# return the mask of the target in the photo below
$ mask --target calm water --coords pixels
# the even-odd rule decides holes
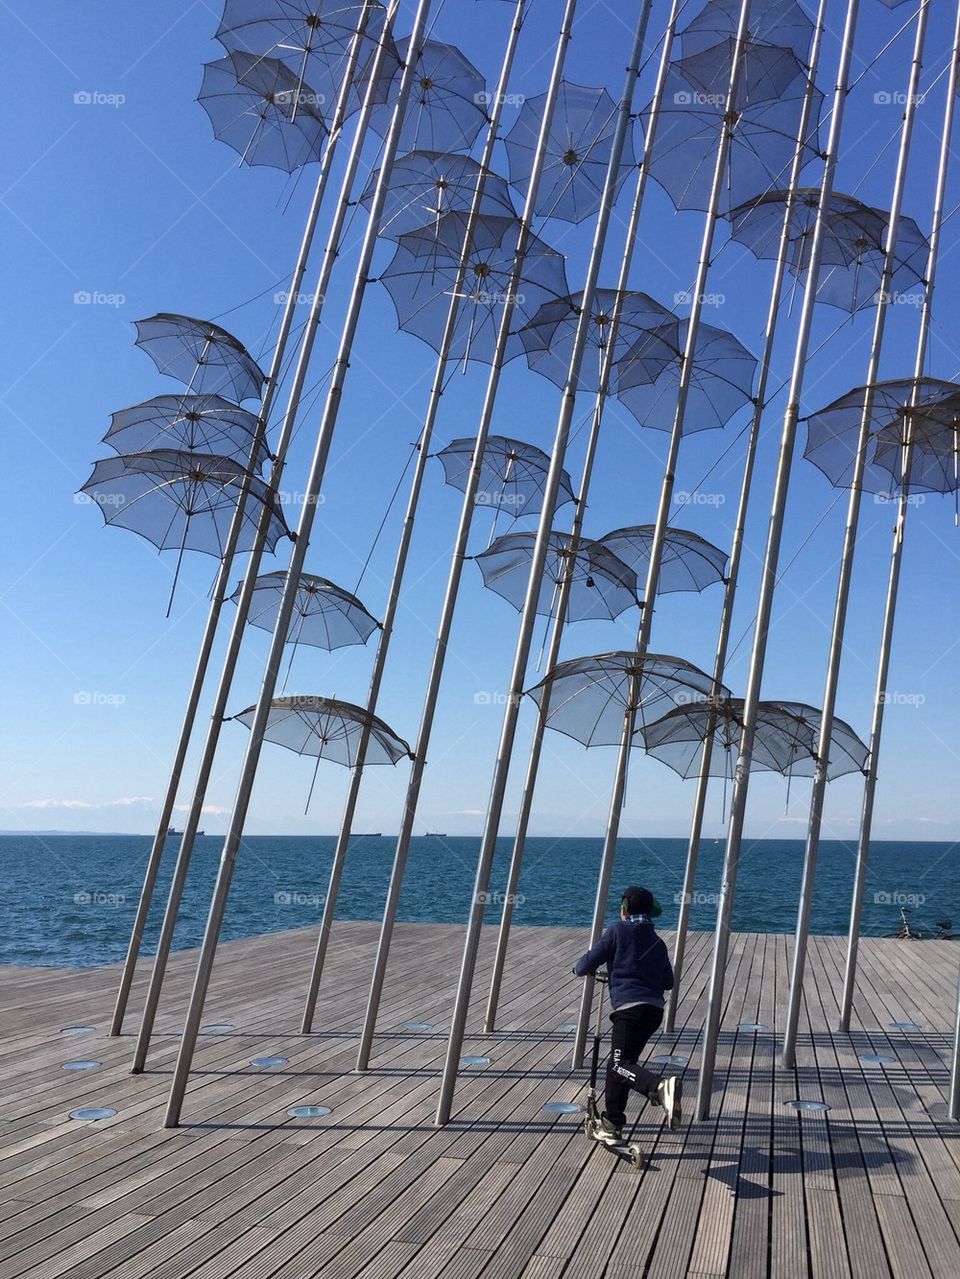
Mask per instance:
[[[0,963],[28,965],[89,966],[117,961],[124,957],[150,842],[146,837],[54,836],[0,836]],[[246,840],[238,860],[223,933],[224,939],[317,924],[321,916],[334,840],[330,838],[256,837]],[[959,844],[884,842],[874,844],[863,930],[874,935],[897,930],[900,902],[912,907],[911,921],[925,929],[941,918],[954,919],[960,931],[960,882],[956,873]],[[529,841],[515,919],[521,925],[589,926],[601,847],[600,839],[535,839]],[[465,920],[473,885],[476,838],[417,838],[413,843],[400,908],[402,921],[461,923]],[[793,931],[803,848],[799,841],[757,841],[744,848],[734,921],[740,931]],[[663,927],[674,924],[687,846],[682,839],[621,840],[613,879],[615,894],[628,883],[646,883],[664,903]],[[361,838],[354,841],[344,876],[337,917],[370,920],[381,916],[394,849],[391,838]],[[838,842],[826,842],[821,849],[812,928],[817,933],[845,933],[853,873],[853,846]],[[198,841],[175,943],[180,948],[199,945],[222,842],[209,836]],[[712,928],[723,845],[709,841],[702,848],[693,927]],[[146,938],[148,950],[154,941],[178,840],[170,838]],[[500,916],[496,896],[505,883],[511,841],[499,844],[486,917],[491,923]]]

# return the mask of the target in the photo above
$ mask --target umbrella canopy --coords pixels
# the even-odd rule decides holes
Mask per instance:
[[[743,727],[743,699],[732,699],[716,703],[679,706],[654,723],[646,725],[638,734],[638,741],[648,753],[661,760],[684,778],[700,777],[702,768],[703,745],[712,728],[713,741],[709,763],[709,775],[732,778],[736,767]],[[759,702],[751,764],[751,770],[776,772],[786,776],[810,776],[815,766],[820,713],[800,703]],[[828,776],[832,778],[854,771],[862,771],[868,751],[845,722],[834,719]]]
[[[679,358],[679,319],[665,307],[644,293],[626,290],[621,295],[613,361],[618,361],[631,353],[633,370],[638,379],[642,375],[652,382]],[[582,312],[583,291],[546,302],[519,331],[529,366],[561,388],[565,386],[574,343]],[[618,290],[601,288],[595,291],[591,312],[588,355],[581,367],[579,389],[596,394],[599,390],[601,373],[608,357],[612,319],[617,304]],[[589,359],[589,349],[596,353]]]
[[[272,58],[236,51],[222,58],[205,64],[202,84],[197,99],[210,119],[215,137],[228,145],[240,155],[241,164],[278,168],[287,174],[321,157],[328,131],[322,116],[322,96],[301,81],[284,63]]]
[[[841,193],[832,193],[825,215],[817,300],[852,313],[878,302],[884,267],[890,214]],[[789,191],[773,190],[739,205],[728,213],[732,237],[747,246],[757,258],[773,260],[778,254]],[[903,296],[923,282],[929,244],[913,219],[901,214],[898,223],[890,292],[895,297]],[[820,196],[819,189],[805,188],[795,193],[792,205],[788,267],[801,283],[806,281]]]
[[[813,22],[795,0],[766,0],[762,6],[754,6],[748,18],[749,40],[754,44],[770,44],[788,48],[800,60],[806,60],[813,32]],[[742,0],[712,0],[687,25],[678,38],[682,59],[714,49],[736,35]]]
[[[684,529],[670,527],[665,530],[657,590],[659,594],[689,591],[700,592],[709,585],[726,580],[727,554],[698,535]],[[642,586],[648,570],[655,525],[648,524],[624,527],[612,531],[598,540],[633,570]]]
[[[484,448],[475,504],[511,513],[513,517],[539,514],[550,463],[549,455],[537,447],[509,437],[494,435],[487,438]],[[446,484],[465,493],[473,465],[476,444],[474,437],[456,439],[436,455],[443,465]],[[565,469],[561,475],[557,507],[575,499],[569,475]]]
[[[509,217],[516,216],[507,182],[468,156],[430,151],[414,151],[398,159],[394,164],[380,225],[380,235],[392,238],[435,224],[444,214],[452,212],[466,214],[470,212],[478,185],[484,182],[478,213]],[[380,171],[374,169],[360,203],[369,208],[377,186]]]
[[[302,574],[298,583],[288,640],[332,651],[345,646],[365,644],[371,635],[380,625],[356,596],[326,579],[310,574]],[[287,575],[281,570],[257,577],[248,619],[251,625],[270,631],[274,630]],[[230,598],[234,603],[238,602],[243,586],[241,581]]]
[[[299,754],[330,760],[348,767],[356,765],[361,738],[369,733],[363,765],[394,765],[402,758],[411,756],[408,745],[394,733],[384,721],[360,707],[343,701],[317,696],[294,696],[272,699],[264,737]],[[256,706],[250,706],[233,718],[250,728],[256,713]]]
[[[615,745],[622,739],[625,712],[634,711],[638,726],[657,720],[676,706],[708,699],[715,691],[712,678],[694,665],[677,657],[648,653],[642,657],[634,651],[621,651],[574,659],[557,664],[544,680],[528,691],[541,709],[545,693],[550,698],[546,726],[572,737],[586,746]],[[719,696],[729,696],[729,690],[720,686]]]
[[[744,55],[744,67],[732,119],[725,116],[726,84],[722,90],[699,87],[716,83],[717,71],[729,57],[729,48],[720,48],[715,65],[713,49],[690,57],[681,65],[671,63],[659,116],[657,143],[648,162],[650,175],[666,190],[677,210],[708,209],[718,142],[724,128],[731,130],[725,191],[728,203],[735,205],[781,184],[789,174],[808,86],[807,71],[791,51],[771,46],[751,46]],[[818,153],[815,135],[806,140],[809,160]],[[815,120],[824,96],[817,89],[814,114]],[[653,103],[641,115],[648,122]]]
[[[297,98],[307,82],[313,86],[316,105],[321,109],[334,102],[347,67],[347,60],[356,32],[362,27],[364,37],[354,81],[355,88],[364,82],[366,67],[383,32],[385,11],[381,4],[364,5],[364,0],[225,0],[221,22],[215,37],[229,54],[236,51],[261,56],[266,55],[285,63],[295,75]],[[390,55],[394,69],[398,60],[391,40]]]
[[[570,622],[593,619],[613,620],[627,609],[637,604],[637,575],[604,546],[596,542],[582,543],[573,551],[571,534],[554,531],[550,535],[537,609],[538,614],[552,617],[561,583],[569,576],[571,582],[566,618]],[[496,539],[485,552],[475,557],[483,576],[485,586],[500,595],[519,610],[523,609],[537,536],[535,532],[507,533]]]
[[[484,78],[461,50],[454,45],[428,39],[422,47],[417,67],[417,75],[401,127],[398,149],[401,153],[416,150],[452,152],[469,150],[487,119],[486,105],[489,99]],[[377,95],[380,105],[372,113],[370,126],[378,135],[385,136],[392,118],[397,84],[409,52],[409,38],[396,42],[399,64],[380,79]]]
[[[103,440],[118,453],[136,453],[161,448],[201,452],[230,458],[239,462],[246,461],[260,432],[260,418],[216,395],[163,395],[115,412]],[[263,439],[258,449],[260,465],[266,460],[269,451]]]
[[[259,399],[266,376],[240,341],[224,329],[209,321],[172,313],[160,313],[135,323],[138,335],[135,344],[149,355],[160,373],[180,381],[192,392],[200,394],[218,394],[238,403],[248,399]]]
[[[752,401],[752,390],[757,361],[732,333],[701,322],[698,329],[693,371],[683,424],[683,434],[687,435],[703,430],[723,427],[742,406]],[[670,432],[674,423],[682,357],[650,384],[646,364],[647,350],[641,349],[636,360],[631,350],[618,364],[616,371],[616,395],[643,426]],[[683,319],[680,323],[679,334],[681,349],[685,343],[688,321]]]
[[[130,529],[161,549],[194,550],[221,556],[245,478],[249,486],[248,500],[244,503],[244,522],[237,549],[240,553],[252,548],[263,507],[271,510],[266,546],[272,553],[280,537],[290,535],[277,499],[260,479],[248,477],[244,468],[226,457],[163,449],[130,455],[115,456],[96,462],[92,475],[80,490],[99,506],[106,525]]]
[[[884,381],[853,389],[824,408],[806,417],[807,438],[803,456],[817,467],[835,487],[850,487],[865,413],[869,405],[868,436],[862,485],[866,492],[893,493],[899,490],[902,477],[903,448],[908,430],[915,445],[911,465],[910,490],[943,492],[954,491],[958,486],[955,463],[960,412],[960,384],[930,378],[906,379]]]
[[[520,220],[488,215],[475,220],[466,257],[466,269],[459,294],[460,304],[450,357],[453,361],[475,359],[489,364],[493,360],[503,308],[508,299],[512,302],[516,325],[524,325],[544,303],[568,294],[562,256],[536,236],[528,236],[518,283],[513,290],[513,274],[521,226]],[[394,304],[401,330],[415,334],[439,352],[464,252],[468,223],[463,214],[447,213],[430,227],[400,236],[395,255],[380,277]],[[519,336],[514,333],[507,341],[506,359],[512,358],[524,350]]]
[[[617,105],[606,90],[562,81],[559,87],[547,140],[547,151],[534,210],[537,216],[555,218],[576,224],[599,211],[616,125]],[[504,139],[512,184],[525,194],[535,162],[548,94],[525,99],[513,126]],[[636,162],[632,139],[628,135],[618,178],[617,191]]]

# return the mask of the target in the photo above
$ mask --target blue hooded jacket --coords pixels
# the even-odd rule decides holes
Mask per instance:
[[[649,917],[640,915],[618,921],[605,931],[597,944],[577,961],[573,971],[579,976],[592,975],[603,965],[607,966],[611,1006],[615,1009],[628,1005],[642,1003],[663,1008],[664,992],[674,986],[674,974],[665,943],[657,934]]]

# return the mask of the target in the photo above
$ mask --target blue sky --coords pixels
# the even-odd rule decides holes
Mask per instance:
[[[147,6],[10,0],[0,18],[25,90],[8,96],[6,187],[3,202],[9,314],[2,396],[8,454],[2,636],[8,691],[0,731],[5,762],[0,817],[2,827],[150,831],[166,779],[216,563],[204,555],[189,558],[170,619],[164,617],[174,559],[124,531],[103,528],[97,510],[73,497],[106,447],[98,443],[114,410],[175,388],[133,344],[133,320],[163,309],[222,319],[265,363],[313,180],[239,166],[195,101],[203,62],[216,57],[217,6],[158,0]],[[954,838],[960,812],[956,785],[960,540],[951,499],[931,498],[911,511],[875,830],[879,837]],[[422,420],[435,358],[419,339],[399,332],[386,291],[370,286],[307,566],[352,590]],[[518,615],[467,565],[421,804],[421,827],[470,834],[482,824]],[[820,702],[845,501],[797,454],[763,695]],[[888,206],[912,29],[874,61],[912,12],[864,0],[837,189]],[[414,740],[460,498],[431,463],[380,712],[402,737]],[[652,520],[667,436],[646,430],[611,403],[589,500],[588,533]],[[866,499],[838,712],[866,736],[889,551],[892,507]],[[613,753],[550,740],[534,815],[533,833],[600,834],[605,818]],[[347,777],[336,765],[322,766],[309,816],[303,816],[312,764],[270,745],[264,750],[249,832],[327,833],[337,828]],[[676,490],[699,493],[675,521],[727,547],[740,479],[743,414],[725,430],[691,435],[682,450]],[[675,211],[661,189],[650,183],[631,283],[668,303],[692,284],[703,214]],[[872,319],[819,307],[803,405],[811,412],[864,380]],[[704,316],[759,352],[771,273],[721,230],[710,285],[718,304]],[[935,0],[905,210],[928,229],[952,13]],[[750,517],[728,685],[742,693],[783,401],[781,394],[768,407]],[[356,212],[336,270],[284,489],[295,491],[305,473],[364,222]],[[569,49],[567,78],[619,93],[629,8],[583,2]],[[693,787],[638,755],[632,774],[623,834],[685,834]],[[435,36],[461,45],[493,86],[513,6],[493,0],[450,0],[436,6]],[[701,595],[669,595],[659,603],[652,647],[710,667],[721,600],[716,586]],[[550,447],[559,392],[516,360],[505,372],[492,429]],[[300,651],[287,690],[365,701],[372,650]],[[946,379],[960,375],[955,299],[960,221],[952,216],[945,232],[928,371]],[[768,778],[753,781],[748,834],[802,834],[807,786]],[[513,79],[518,95],[542,93],[548,76],[559,6],[533,0]],[[437,447],[474,431],[487,370],[480,365],[453,379],[437,424]],[[357,828],[394,831],[407,775],[403,766],[369,772]],[[218,832],[231,805],[246,730],[227,724],[204,825]],[[609,624],[580,623],[566,633],[564,657],[632,646],[636,612]],[[919,309],[908,304],[891,308],[881,376],[910,374]],[[375,616],[382,611],[403,503],[400,495],[358,592]],[[565,255],[571,288],[581,285],[591,232],[554,221],[537,229]],[[856,830],[861,786],[851,777],[830,788],[827,833],[846,837]],[[250,631],[230,707],[252,704],[270,636]],[[771,386],[787,378],[801,294],[783,317]],[[614,282],[632,184],[628,181],[618,205],[601,284]],[[830,90],[844,8],[832,2],[820,83]],[[504,831],[516,806],[533,709],[524,711]],[[578,430],[567,462],[576,484],[586,432]],[[707,833],[722,830],[722,787],[716,787]],[[477,513],[473,550],[487,544],[490,514]],[[654,71],[652,46],[636,103],[649,99]],[[947,209],[960,203],[960,163],[951,178]],[[666,5],[655,3],[650,37],[662,28]],[[413,4],[404,0],[399,30],[408,28]],[[383,243],[375,263],[379,271],[393,251]]]

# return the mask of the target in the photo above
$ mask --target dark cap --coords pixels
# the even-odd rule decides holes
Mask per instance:
[[[662,908],[649,890],[639,886],[630,886],[623,892],[621,906],[630,915],[644,914],[654,918],[662,915]]]

